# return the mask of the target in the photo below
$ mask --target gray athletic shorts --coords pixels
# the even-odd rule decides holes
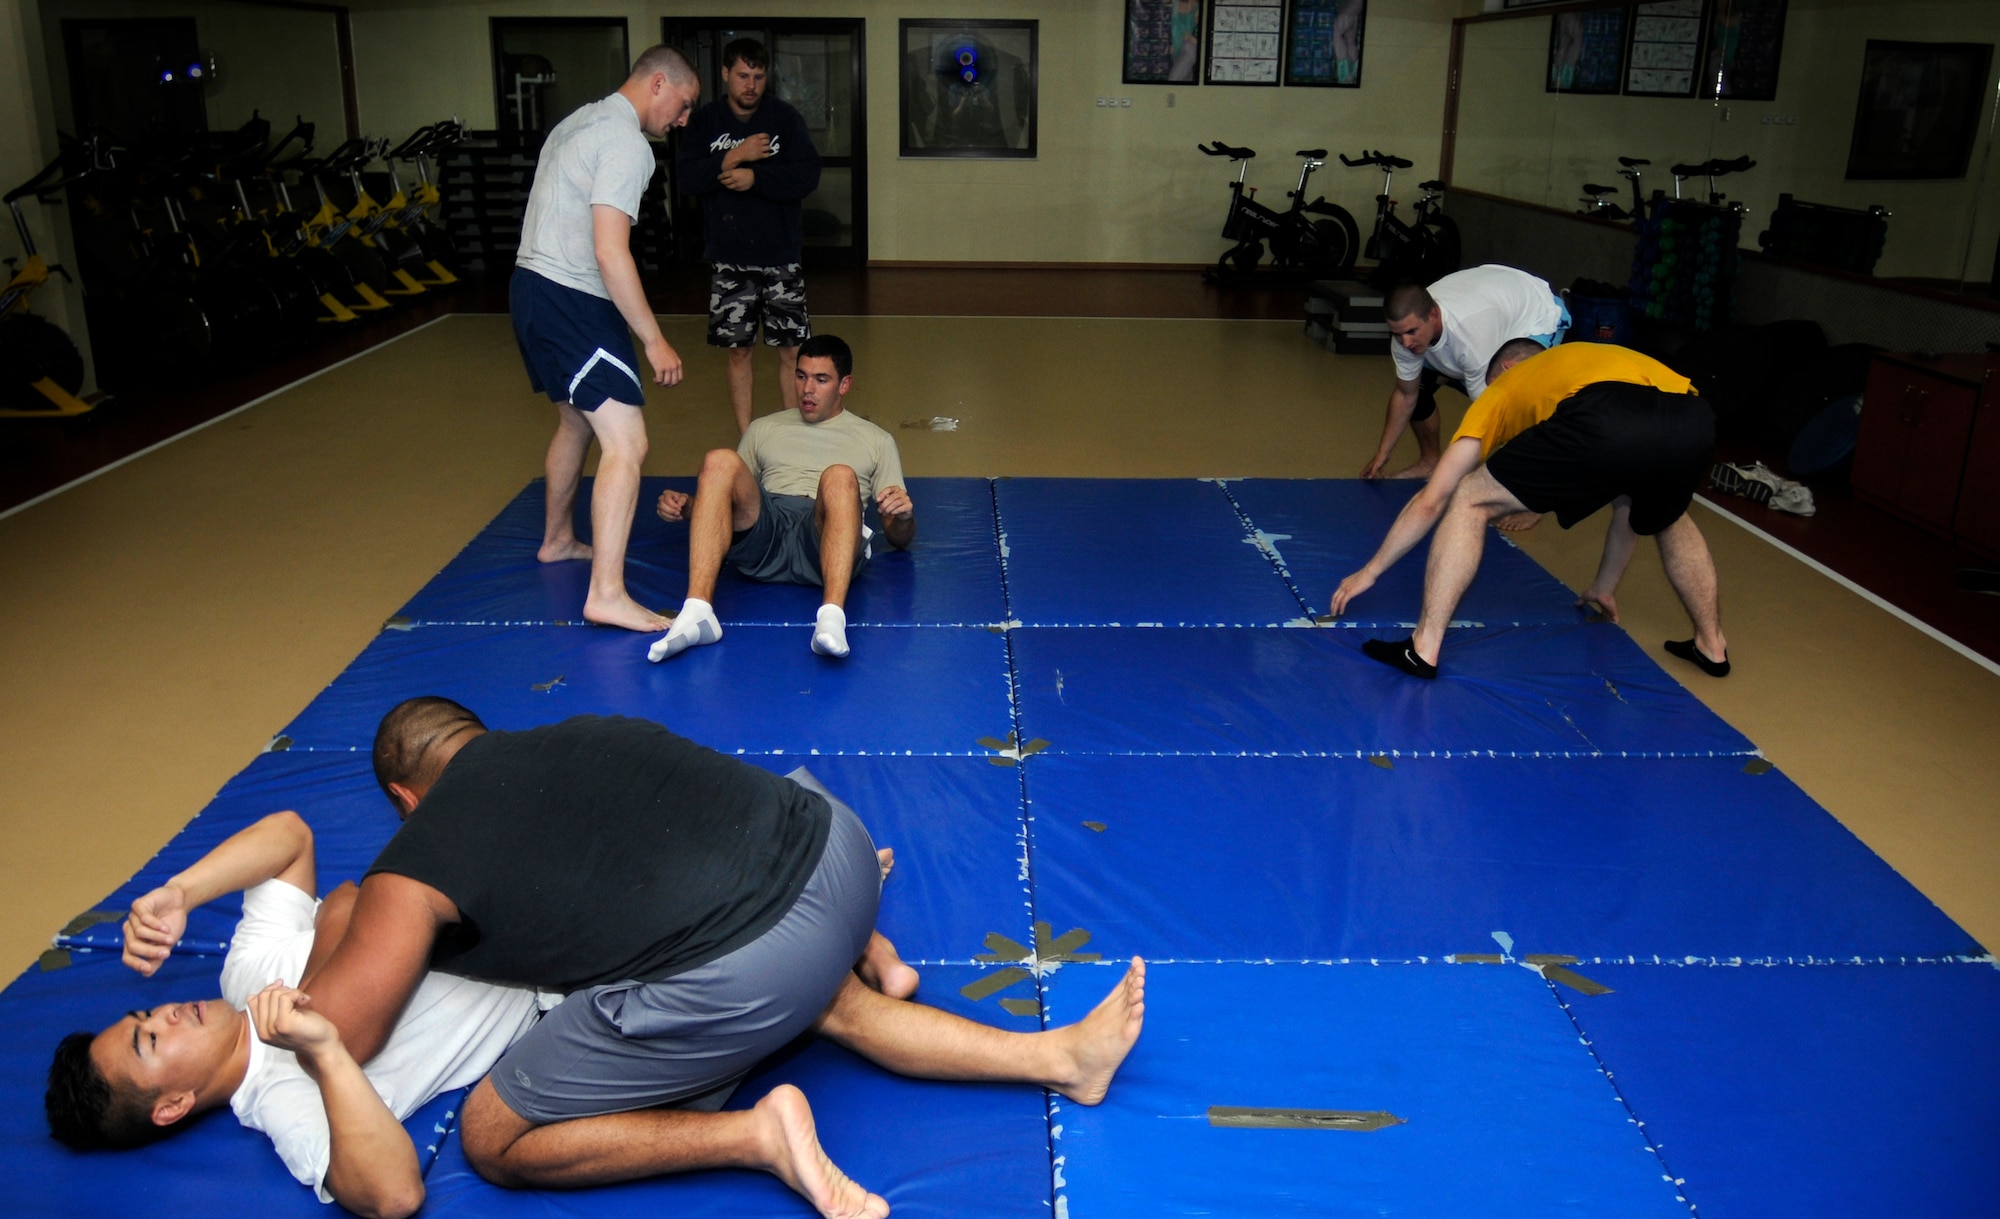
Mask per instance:
[[[761,582],[823,586],[825,582],[821,564],[821,539],[816,517],[816,500],[810,496],[774,495],[760,488],[760,512],[757,522],[733,541],[726,558],[744,577]],[[864,524],[850,575],[858,578],[871,556],[871,533]]]
[[[715,961],[653,983],[621,982],[574,992],[501,1057],[489,1077],[510,1110],[537,1124],[659,1106],[710,1111],[720,1109],[747,1071],[808,1029],[824,1011],[867,946],[875,924],[881,884],[874,844],[857,816],[802,767],[787,776],[828,799],[834,814],[822,858],[790,911],[769,932]]]

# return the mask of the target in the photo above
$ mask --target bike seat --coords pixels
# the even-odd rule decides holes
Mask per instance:
[[[1669,172],[1676,178],[1684,178],[1702,175],[1708,172],[1706,164],[1699,164],[1683,163],[1672,166]]]
[[[1741,172],[1755,167],[1756,162],[1746,155],[1729,161],[1714,160],[1709,163],[1708,172],[1717,176],[1735,172]]]
[[[1446,188],[1446,184],[1441,180],[1432,179],[1419,184],[1419,189],[1423,191],[1442,191]]]
[[[1295,155],[1301,158],[1307,159],[1324,160],[1327,155],[1327,150],[1323,149],[1316,150],[1301,150],[1296,152]]]
[[[1619,189],[1615,186],[1609,186],[1586,182],[1581,188],[1589,195],[1602,195],[1614,193]]]
[[[1650,160],[1639,158],[1619,157],[1618,160],[1621,165],[1627,168],[1632,168],[1637,166],[1650,165]]]

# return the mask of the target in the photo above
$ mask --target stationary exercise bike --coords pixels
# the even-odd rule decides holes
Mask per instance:
[[[1385,173],[1382,191],[1377,197],[1376,223],[1363,252],[1378,264],[1372,276],[1377,285],[1385,288],[1403,280],[1428,284],[1460,268],[1461,240],[1455,221],[1440,212],[1445,185],[1440,179],[1419,183],[1421,195],[1412,213],[1413,223],[1407,223],[1395,214],[1397,202],[1390,194],[1394,170],[1411,168],[1414,162],[1376,150],[1366,151],[1356,160],[1341,154],[1340,161],[1349,167],[1376,166]]]
[[[1741,202],[1725,204],[1726,196],[1716,190],[1715,179],[1731,173],[1742,172],[1755,167],[1757,163],[1747,155],[1731,160],[1716,158],[1700,163],[1685,163],[1672,166],[1670,172],[1675,181],[1674,199],[1682,199],[1682,184],[1690,177],[1706,177],[1708,182],[1707,201],[1712,206],[1725,206],[1740,213],[1746,210],[1746,205]]]
[[[1584,197],[1580,201],[1587,205],[1577,213],[1588,218],[1612,221],[1628,220],[1643,214],[1643,197],[1641,187],[1642,166],[1650,165],[1649,159],[1618,157],[1621,168],[1617,175],[1629,181],[1632,197],[1632,208],[1628,211],[1611,202],[1609,196],[1616,194],[1619,188],[1587,182],[1583,184]]]
[[[92,171],[90,163],[69,173],[75,154],[67,152],[51,162],[27,182],[6,193],[3,200],[13,216],[22,246],[23,260],[6,259],[12,274],[0,290],[0,418],[67,418],[88,414],[97,404],[77,398],[84,379],[84,363],[78,347],[58,325],[28,310],[29,297],[55,273],[69,281],[70,273],[59,264],[48,264],[37,249],[20,202],[28,197],[51,203],[55,194]]]
[[[1254,200],[1255,188],[1244,185],[1248,162],[1257,155],[1255,151],[1214,141],[1212,146],[1197,144],[1197,150],[1211,156],[1225,156],[1240,166],[1237,179],[1230,183],[1231,201],[1221,236],[1234,242],[1202,276],[1211,283],[1241,283],[1254,276],[1268,244],[1276,274],[1320,279],[1343,274],[1351,268],[1358,245],[1358,229],[1350,212],[1320,197],[1307,204],[1306,191],[1311,174],[1325,164],[1325,149],[1298,151],[1303,163],[1297,186],[1290,194],[1291,206],[1281,213]]]

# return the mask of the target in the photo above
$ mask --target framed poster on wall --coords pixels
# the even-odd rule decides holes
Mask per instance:
[[[1705,41],[1699,96],[1729,100],[1775,100],[1779,62],[1785,25],[1787,0],[1715,0]]]
[[[1652,0],[1634,6],[1630,45],[1626,58],[1624,94],[1635,96],[1693,97],[1704,6],[1703,0]]]
[[[1126,0],[1123,84],[1199,84],[1203,20],[1203,0]]]
[[[951,20],[903,19],[898,23],[902,56],[900,88],[900,155],[907,157],[1030,158],[1037,156],[1037,20]]]
[[[1205,83],[1212,84],[1251,85],[1278,85],[1283,33],[1284,0],[1209,0]]]
[[[1552,19],[1545,92],[1617,95],[1623,81],[1626,9],[1601,9],[1581,12],[1563,12]]]
[[[1287,38],[1284,83],[1290,86],[1323,86],[1359,88],[1367,0],[1291,0],[1286,26]]]
[[[1980,131],[1993,52],[1991,43],[1931,43],[1871,40],[1866,45],[1859,101],[1845,177],[1851,180],[1957,179],[1965,176],[1971,151]]]

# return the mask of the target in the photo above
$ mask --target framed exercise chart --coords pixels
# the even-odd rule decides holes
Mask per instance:
[[[1205,83],[1233,85],[1278,85],[1284,26],[1284,0],[1211,0],[1208,15],[1208,47]]]
[[[1287,42],[1284,81],[1287,86],[1359,87],[1366,0],[1292,0],[1286,23]]]
[[[1126,0],[1123,84],[1198,84],[1204,9],[1203,0]]]

